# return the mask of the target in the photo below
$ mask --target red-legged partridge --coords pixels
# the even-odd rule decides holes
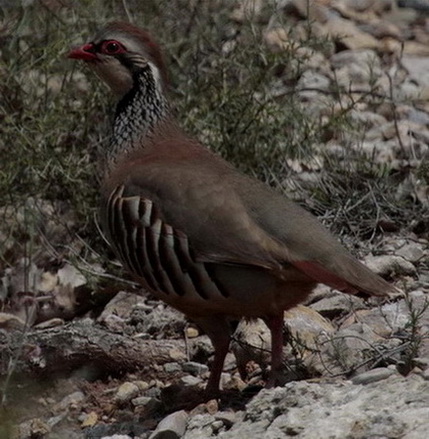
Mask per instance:
[[[312,215],[257,180],[240,173],[228,163],[182,131],[170,111],[166,89],[167,74],[159,48],[147,32],[128,23],[114,22],[104,27],[91,42],[71,51],[69,57],[85,61],[110,87],[119,99],[101,192],[103,228],[118,258],[140,283],[157,297],[184,313],[201,327],[211,339],[215,350],[215,357],[207,387],[208,392],[218,392],[220,378],[231,335],[230,322],[243,317],[264,319],[272,334],[272,367],[269,385],[275,385],[282,362],[283,326],[283,311],[305,301],[317,283],[323,283],[346,293],[354,294],[360,292],[382,297],[393,288],[349,254]]]

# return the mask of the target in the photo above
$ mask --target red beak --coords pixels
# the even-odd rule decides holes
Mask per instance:
[[[89,43],[84,45],[83,46],[72,49],[68,54],[68,58],[79,59],[85,61],[94,61],[98,59],[97,55],[94,49],[95,47],[93,43]]]

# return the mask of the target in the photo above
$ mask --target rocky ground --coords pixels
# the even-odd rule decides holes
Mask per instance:
[[[310,159],[289,159],[287,164],[295,173],[284,178],[282,185],[292,190],[318,186],[327,151],[340,162],[346,149],[365,153],[369,161],[402,176],[393,182],[397,206],[407,199],[415,208],[404,227],[392,215],[383,215],[383,204],[376,211],[377,237],[366,235],[366,264],[406,293],[389,300],[367,302],[319,286],[307,303],[285,313],[288,343],[284,348],[287,360],[284,386],[268,390],[263,389],[270,349],[267,330],[261,321],[241,322],[236,331],[222,378],[223,392],[221,398],[199,404],[198,393],[207,380],[212,351],[208,338],[177,312],[141,293],[135,285],[109,275],[100,264],[63,262],[59,266],[49,265],[49,243],[61,240],[75,221],[72,211],[64,210],[60,224],[50,217],[52,205],[40,200],[28,200],[35,207],[32,221],[43,225],[45,245],[38,244],[34,259],[22,253],[14,265],[2,269],[0,328],[0,374],[3,386],[0,438],[77,438],[153,439],[170,438],[200,439],[213,437],[224,438],[395,438],[418,439],[426,437],[429,426],[429,12],[429,2],[422,0],[395,1],[337,0],[299,1],[278,1],[276,14],[286,17],[284,27],[268,27],[264,35],[267,52],[282,53],[309,25],[316,36],[333,42],[329,49],[310,50],[295,86],[306,111],[316,119],[323,119],[328,111],[340,114],[352,104],[351,123],[365,128],[331,136]],[[229,18],[235,23],[257,22],[263,1],[239,2]],[[374,204],[376,187],[369,184],[365,199],[350,199],[343,213],[354,212],[349,224],[367,216],[366,203]],[[284,71],[271,92],[274,99],[288,92],[289,79]],[[17,222],[17,211],[1,208],[5,225]],[[16,250],[13,242],[1,231],[6,255]],[[102,275],[106,281],[94,289],[89,275]],[[18,221],[26,222],[25,213],[18,210]],[[82,249],[85,243],[72,243]]]

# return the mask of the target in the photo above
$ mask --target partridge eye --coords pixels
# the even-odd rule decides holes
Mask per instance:
[[[122,51],[122,47],[118,42],[114,41],[108,41],[103,44],[102,49],[103,52],[110,55],[119,53]]]

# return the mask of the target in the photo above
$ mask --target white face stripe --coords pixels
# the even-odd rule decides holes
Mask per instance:
[[[152,72],[153,78],[154,78],[157,89],[161,94],[162,92],[162,80],[159,69],[157,68],[155,64],[149,61],[148,64]]]

